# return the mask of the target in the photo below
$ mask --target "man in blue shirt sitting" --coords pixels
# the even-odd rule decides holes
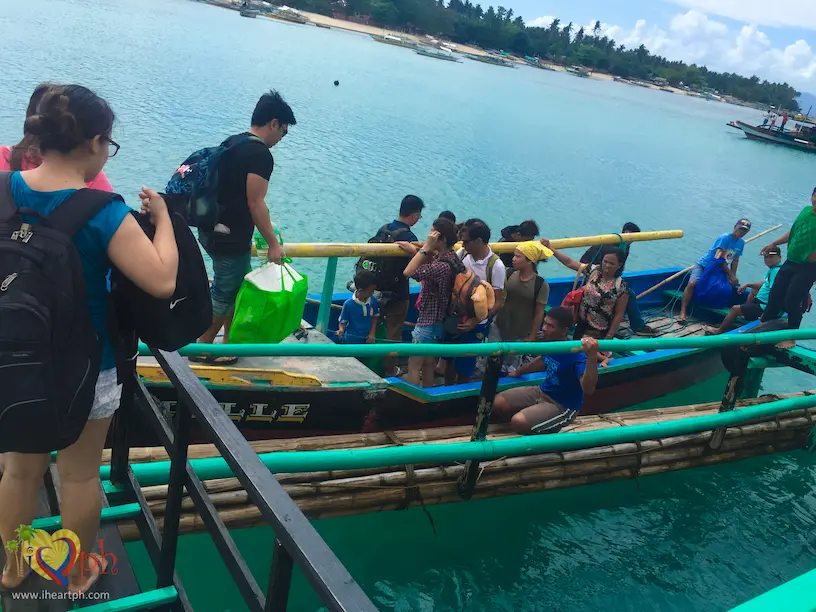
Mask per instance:
[[[555,433],[573,421],[581,409],[585,396],[594,393],[598,379],[598,340],[585,336],[582,340],[583,351],[540,356],[511,373],[510,377],[519,377],[535,372],[545,372],[547,376],[542,385],[513,388],[497,395],[494,402],[494,413],[509,419],[514,431],[521,434]],[[543,324],[542,333],[544,342],[567,341],[569,330],[573,324],[573,313],[564,307],[554,307],[548,312]]]
[[[702,257],[698,261],[692,270],[682,298],[681,312],[678,319],[681,323],[687,321],[687,313],[688,307],[692,300],[697,282],[705,268],[716,259],[724,259],[723,270],[728,276],[730,284],[735,287],[740,284],[736,275],[740,257],[744,250],[745,243],[744,238],[751,229],[751,222],[744,218],[738,221],[731,233],[725,233],[719,236],[709,251]]]
[[[733,306],[719,327],[705,327],[705,335],[717,335],[730,331],[737,317],[742,316],[745,321],[754,321],[761,318],[767,306],[771,289],[782,266],[782,256],[781,247],[773,246],[765,249],[763,255],[765,265],[769,268],[762,282],[750,283],[739,286],[738,293],[742,294],[747,290],[752,290],[745,304]]]

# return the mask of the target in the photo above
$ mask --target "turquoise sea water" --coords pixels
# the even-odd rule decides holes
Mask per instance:
[[[731,119],[758,120],[759,113],[738,107],[527,68],[510,70],[469,61],[458,64],[436,61],[350,33],[256,19],[186,0],[31,0],[5,4],[0,12],[0,56],[5,58],[0,96],[0,142],[19,140],[25,104],[34,85],[45,80],[86,83],[108,99],[119,117],[113,136],[123,149],[105,168],[112,182],[132,206],[142,183],[160,189],[186,154],[246,128],[254,103],[264,90],[278,87],[292,105],[299,122],[273,151],[276,163],[267,202],[287,241],[363,241],[394,215],[402,195],[417,192],[429,206],[418,233],[427,232],[436,213],[448,208],[461,217],[480,216],[494,228],[533,217],[550,237],[608,233],[632,219],[646,229],[683,229],[685,239],[635,245],[630,270],[689,265],[742,215],[751,218],[756,231],[792,220],[809,199],[816,156],[754,143],[724,124]],[[383,610],[454,610],[723,609],[816,565],[812,532],[814,465],[811,455],[799,454],[618,484],[432,510],[440,535],[433,536],[419,511],[321,522],[318,526]],[[195,594],[205,610],[241,609],[206,568]],[[815,386],[807,377],[776,370],[766,376],[765,390],[784,392]],[[749,247],[739,269],[743,282],[762,278],[761,240]],[[297,261],[318,291],[323,264],[319,261]],[[246,550],[269,551],[269,539],[241,535]],[[266,557],[253,555],[261,582],[265,584]],[[555,261],[542,270],[548,277],[565,275]],[[344,262],[337,284],[346,281],[352,262]],[[297,609],[316,608],[305,595]],[[200,537],[185,544],[197,551]]]

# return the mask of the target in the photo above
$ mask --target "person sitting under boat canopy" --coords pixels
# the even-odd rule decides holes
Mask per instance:
[[[534,434],[555,433],[573,421],[582,408],[585,396],[594,393],[598,379],[598,340],[585,336],[582,340],[583,352],[571,352],[540,356],[512,372],[510,376],[516,378],[535,372],[546,372],[545,381],[539,386],[519,387],[505,391],[497,395],[494,402],[494,413],[509,420],[514,431],[521,434]],[[573,322],[573,312],[563,307],[555,307],[550,310],[545,318],[542,330],[543,342],[566,341]]]

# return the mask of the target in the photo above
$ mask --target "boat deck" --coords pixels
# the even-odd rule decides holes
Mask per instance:
[[[202,381],[222,387],[236,387],[245,388],[249,386],[259,389],[272,386],[277,390],[296,388],[302,391],[323,391],[334,388],[348,390],[354,388],[374,390],[387,388],[387,383],[355,358],[316,359],[312,357],[243,357],[236,364],[227,366],[190,363],[191,368]],[[138,358],[138,371],[145,382],[169,385],[169,381],[156,360],[151,356]],[[302,331],[286,338],[281,344],[332,344],[330,339],[303,320]]]

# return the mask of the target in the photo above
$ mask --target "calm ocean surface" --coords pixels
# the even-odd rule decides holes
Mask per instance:
[[[28,96],[37,83],[48,80],[86,84],[108,99],[119,117],[113,136],[123,149],[105,168],[114,187],[134,206],[142,183],[160,189],[186,154],[246,128],[255,101],[267,88],[281,89],[300,122],[274,151],[276,165],[267,202],[287,241],[363,241],[393,216],[403,195],[416,192],[429,205],[418,234],[444,209],[485,219],[496,231],[512,222],[535,217],[549,238],[607,233],[632,220],[645,229],[683,229],[685,239],[635,245],[630,270],[689,265],[741,216],[750,217],[756,231],[793,220],[813,190],[815,156],[754,143],[724,124],[731,119],[757,120],[760,113],[737,107],[528,68],[509,70],[468,61],[458,64],[436,61],[350,33],[241,17],[236,13],[184,0],[31,0],[4,3],[0,18],[0,57],[5,58],[0,96],[0,142],[18,141]],[[811,455],[797,454],[578,490],[432,509],[438,533],[435,537],[421,511],[322,522],[317,524],[370,595],[386,610],[722,610],[816,566],[814,527],[816,463]],[[224,570],[208,565],[193,596],[203,610],[240,610],[232,593],[214,578]],[[773,371],[766,376],[765,390],[783,392],[815,386],[807,377]],[[761,240],[749,247],[739,269],[743,282],[762,278]],[[259,578],[264,584],[270,543],[252,534],[241,543],[255,554]],[[313,291],[320,288],[323,261],[297,261],[295,267],[310,274]],[[548,277],[565,275],[555,261],[542,270]],[[304,595],[293,609],[315,609],[314,600]],[[337,283],[346,281],[352,264],[345,261]],[[192,552],[206,546],[198,537],[186,544]]]

